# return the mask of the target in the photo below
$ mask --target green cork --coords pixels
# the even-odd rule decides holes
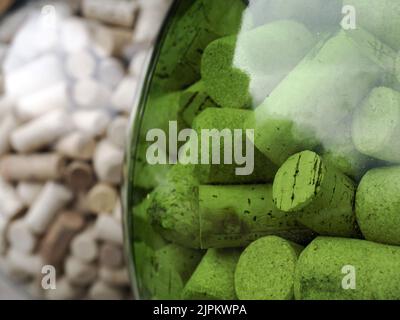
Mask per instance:
[[[239,300],[292,300],[294,297],[294,280],[295,270],[298,258],[303,248],[296,244],[275,236],[269,236],[260,239],[249,245],[240,256],[235,273],[235,289]]]
[[[383,0],[379,1],[361,0],[343,0],[343,5],[348,5],[355,8],[357,25],[361,26],[373,34],[383,42],[387,44],[397,51],[400,50],[400,22],[398,18],[400,14],[400,3],[395,0]]]
[[[379,87],[372,90],[370,94],[362,105],[357,111],[354,116],[352,134],[354,143],[357,149],[364,154],[382,160],[395,163],[400,163],[400,141],[399,137],[400,131],[400,93],[392,89],[383,87]]]
[[[285,76],[306,54],[313,47],[314,39],[310,32],[301,24],[291,21],[280,21],[262,26],[250,31],[241,33],[237,36],[233,36],[219,39],[211,43],[206,49],[202,58],[201,70],[202,78],[208,93],[219,106],[227,108],[246,108],[252,105],[257,107],[274,88]]]
[[[276,208],[272,200],[272,185],[215,186],[201,185],[199,189],[200,236],[203,248],[218,247],[239,247],[244,246],[266,235],[277,235],[290,240],[301,243],[306,243],[312,239],[314,235],[311,231],[297,222],[297,216],[282,212]]]
[[[300,222],[312,230],[322,235],[353,237],[357,235],[357,230],[353,209],[355,193],[355,184],[346,176],[335,168],[324,163],[319,155],[310,151],[305,151],[294,155],[287,160],[278,171],[273,184],[273,198],[277,208],[285,212],[290,212],[297,217]]]
[[[356,217],[362,233],[366,239],[382,243],[400,245],[400,235],[398,231],[400,226],[400,215],[399,217],[400,207],[399,197],[400,191],[400,166],[394,166],[392,167],[383,167],[370,170],[362,179],[358,187],[356,195]]]
[[[194,119],[204,110],[211,107],[216,108],[219,106],[211,99],[211,97],[206,93],[203,81],[200,81],[195,84],[186,90],[182,92],[179,102],[181,113],[182,111],[182,117],[186,124],[191,127]]]
[[[370,54],[364,55],[364,50],[360,43],[356,42],[348,33],[341,31],[336,35],[325,42],[317,45],[314,49],[276,88],[271,94],[255,111],[246,122],[246,127],[255,128],[255,146],[276,164],[281,164],[289,157],[297,152],[309,149],[313,149],[328,137],[335,135],[337,126],[350,116],[369,92],[381,78],[383,69],[377,65],[369,58]]]
[[[251,140],[247,139],[244,130],[240,141],[236,142],[234,138],[234,130],[242,130],[243,123],[252,111],[236,109],[208,108],[195,118],[193,125],[193,129],[197,131],[199,138],[199,149],[203,141],[201,134],[203,129],[214,130],[218,130],[220,134],[224,129],[229,129],[232,137],[232,142],[223,138],[218,139],[217,135],[212,136],[208,141],[208,157],[210,164],[204,164],[204,161],[196,167],[199,173],[201,183],[206,184],[226,184],[261,183],[272,182],[277,169],[277,167],[255,148]],[[241,148],[241,154],[247,154],[253,165],[253,170],[251,174],[239,175],[236,170],[239,166],[244,168],[245,164],[235,162],[235,149]],[[214,143],[213,138],[220,142],[220,164],[212,164],[213,148]],[[229,155],[232,160],[232,164],[228,164],[224,159],[225,152],[229,152]],[[229,143],[227,148],[224,147],[225,142]],[[253,154],[248,153],[253,151]]]
[[[240,251],[236,249],[209,249],[194,272],[184,289],[181,297],[186,300],[237,300],[234,284],[234,273],[240,255]]]
[[[300,300],[400,300],[400,279],[398,275],[398,268],[400,264],[400,247],[379,244],[363,240],[338,238],[320,237],[312,242],[301,254],[297,264],[295,279],[295,298]]]
[[[164,42],[155,72],[155,81],[160,84],[163,88],[170,90],[180,90],[188,87],[200,79],[200,64],[202,55],[204,50],[209,43],[219,37],[233,34],[238,31],[240,25],[242,13],[246,5],[240,0],[226,1],[202,0],[198,0],[182,15],[177,17],[169,28],[169,32]],[[220,14],[214,14],[217,10]],[[221,14],[223,12],[228,13],[225,15]]]

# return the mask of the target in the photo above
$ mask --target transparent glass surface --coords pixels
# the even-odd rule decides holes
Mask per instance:
[[[175,2],[157,43],[131,127],[131,138],[127,156],[125,187],[126,226],[133,278],[140,297],[146,299],[214,299],[218,300],[253,299],[399,299],[400,236],[399,200],[400,156],[399,142],[400,124],[400,74],[396,64],[400,41],[400,2],[392,0],[304,0],[196,0]]]

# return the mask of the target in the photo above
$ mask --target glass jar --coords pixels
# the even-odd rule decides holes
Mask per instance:
[[[397,135],[400,131],[400,74],[397,63],[400,46],[400,2],[396,0],[307,0],[303,1],[277,0],[179,0],[174,3],[157,42],[132,122],[126,162],[124,195],[126,239],[133,283],[140,299],[273,299],[400,299],[400,278],[395,266],[400,266],[400,233],[399,202],[400,154]]]

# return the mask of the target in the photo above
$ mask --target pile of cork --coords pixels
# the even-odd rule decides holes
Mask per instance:
[[[0,270],[26,287],[29,293],[36,298],[59,299],[122,299],[131,297],[129,276],[124,261],[121,205],[119,197],[127,129],[140,73],[163,18],[170,5],[170,0],[84,0],[80,1],[53,1],[33,2],[6,16],[0,23],[0,55],[2,88],[0,105]],[[43,286],[43,278],[55,267],[56,288]]]

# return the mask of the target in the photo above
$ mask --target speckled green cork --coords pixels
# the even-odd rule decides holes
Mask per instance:
[[[400,14],[400,2],[396,0],[382,0],[378,1],[364,0],[343,0],[343,5],[348,5],[355,8],[357,24],[370,32],[396,50],[400,50],[400,21],[398,18]]]
[[[314,39],[312,35],[303,25],[293,21],[278,21],[235,36],[219,39],[211,43],[206,49],[202,58],[201,73],[207,92],[220,107],[233,108],[245,108],[260,103],[285,76],[306,54],[313,47]]]
[[[221,138],[220,149],[220,164],[202,164],[197,165],[197,169],[199,173],[201,183],[206,184],[228,184],[251,183],[261,183],[272,182],[274,176],[277,170],[277,166],[270,161],[260,152],[256,149],[251,141],[247,139],[243,129],[242,142],[241,146],[234,143],[234,130],[242,130],[243,123],[252,111],[236,109],[218,108],[208,108],[195,118],[193,125],[193,129],[197,131],[199,138],[199,149],[202,143],[201,134],[202,130],[207,129],[212,130],[216,129],[220,132],[225,129],[231,129],[232,143],[231,148],[232,164],[224,164],[224,152],[229,149],[224,147],[225,140]],[[234,154],[235,148],[241,147],[242,154],[247,154],[247,148],[250,144],[254,152],[254,171],[249,175],[237,175],[236,168],[245,166],[242,164],[235,163],[235,159]],[[212,140],[209,138],[209,158],[211,163],[212,155]]]
[[[398,272],[400,265],[400,247],[379,244],[363,240],[338,238],[320,237],[312,242],[301,254],[297,264],[295,279],[295,298],[299,300],[400,300],[400,279]]]
[[[213,247],[238,247],[246,245],[259,238],[268,235],[277,235],[292,240],[296,242],[305,243],[313,238],[314,234],[308,229],[298,223],[294,215],[277,210],[272,200],[272,185],[220,186],[201,185],[199,191],[200,239],[204,248]]]
[[[377,65],[369,58],[370,54],[363,54],[366,49],[345,31],[341,31],[336,35],[325,42],[317,45],[313,50],[275,89],[271,94],[255,111],[246,122],[246,127],[255,128],[255,146],[275,163],[280,165],[289,157],[297,152],[309,149],[313,149],[330,136],[334,135],[337,127],[342,121],[350,116],[354,109],[358,107],[365,97],[381,78],[383,69]]]
[[[290,212],[294,215],[298,216],[298,220],[303,224],[312,230],[322,235],[352,237],[357,235],[357,231],[354,212],[353,211],[355,192],[355,184],[349,178],[332,166],[325,165],[320,156],[313,152],[309,151],[305,151],[294,155],[287,160],[278,171],[275,178],[273,186],[273,198],[274,202],[279,209],[285,212]]]
[[[191,127],[194,119],[203,111],[208,108],[217,108],[218,106],[211,98],[206,92],[203,81],[200,81],[195,84],[186,90],[182,92],[179,102],[182,117],[186,124]]]
[[[361,230],[366,239],[382,243],[400,245],[400,203],[399,199],[400,189],[400,166],[394,166],[392,167],[383,167],[370,170],[362,179],[358,187],[356,195],[356,217]]]
[[[373,90],[362,105],[357,111],[354,116],[352,134],[354,143],[357,149],[362,153],[381,160],[396,163],[400,163],[400,93],[392,89],[384,87],[380,87]]]
[[[180,90],[188,87],[200,79],[200,63],[202,54],[206,46],[212,41],[222,36],[226,36],[237,32],[240,25],[242,13],[245,7],[244,1],[238,0],[223,0],[219,1],[211,0],[198,0],[182,15],[178,16],[171,26],[164,43],[155,73],[155,81],[160,84],[163,88],[170,90]]]
[[[304,247],[275,236],[269,236],[260,239],[249,245],[240,256],[235,273],[235,289],[239,300],[292,300],[294,297],[294,275],[298,257]]]
[[[234,273],[241,252],[236,249],[209,249],[203,258],[195,271],[183,290],[182,298],[186,300],[236,300],[237,298],[235,293],[234,280]]]

